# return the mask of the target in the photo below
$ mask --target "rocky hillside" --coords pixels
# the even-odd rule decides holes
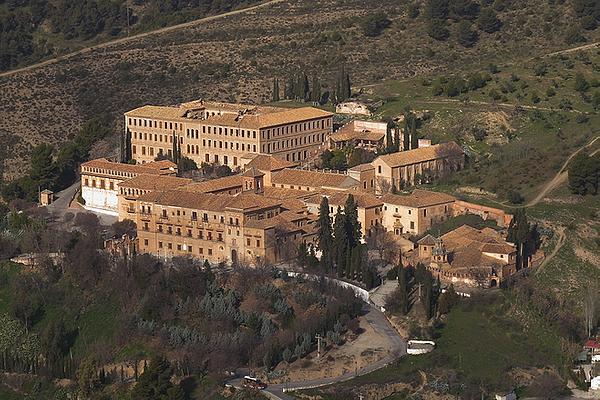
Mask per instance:
[[[45,141],[59,146],[75,133],[84,121],[99,116],[113,124],[116,133],[122,128],[121,116],[124,111],[147,103],[168,104],[198,98],[253,102],[269,101],[272,77],[285,78],[292,70],[318,74],[324,85],[331,82],[341,63],[346,63],[355,87],[390,79],[431,75],[443,71],[456,71],[490,63],[505,64],[575,46],[597,40],[598,32],[588,25],[589,30],[582,30],[580,2],[552,2],[537,0],[523,2],[503,0],[483,0],[476,10],[457,10],[455,5],[464,1],[450,1],[451,7],[440,14],[430,8],[433,1],[415,3],[401,0],[384,0],[374,3],[368,0],[321,0],[315,3],[296,0],[280,0],[262,8],[194,25],[186,28],[122,42],[26,71],[0,75],[0,135],[5,177],[12,177],[22,172],[32,146]],[[445,32],[431,31],[436,24],[445,27]]]

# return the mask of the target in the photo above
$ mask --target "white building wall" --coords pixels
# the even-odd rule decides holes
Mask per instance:
[[[90,211],[118,216],[118,192],[115,190],[111,190],[82,186],[82,196],[85,201],[84,208]]]

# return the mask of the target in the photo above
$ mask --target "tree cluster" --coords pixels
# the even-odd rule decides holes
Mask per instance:
[[[391,24],[391,22],[384,13],[380,12],[366,16],[361,23],[361,27],[364,35],[368,37],[375,37],[381,35],[385,29],[387,29]]]
[[[443,41],[447,39],[452,35],[448,27],[448,21],[456,22],[456,37],[459,43],[465,47],[471,47],[476,44],[479,37],[478,31],[474,29],[474,25],[480,32],[493,33],[497,31],[501,28],[502,24],[493,8],[489,7],[482,8],[479,2],[472,0],[427,0],[425,7],[425,17],[428,21],[428,32],[429,36],[437,40]]]
[[[325,104],[329,98],[329,92],[322,93],[322,86],[319,78],[316,74],[312,74],[310,80],[305,72],[300,72],[288,76],[285,82],[283,93],[285,100],[305,101],[309,101],[316,104]],[[272,101],[276,102],[280,100],[281,92],[279,78],[273,78],[272,97]]]
[[[515,212],[508,229],[507,240],[512,243],[515,243],[517,250],[516,267],[519,269],[527,267],[529,262],[529,258],[538,250],[541,243],[540,235],[536,224],[532,225],[529,222],[525,210],[519,207]]]
[[[332,228],[328,198],[323,196],[319,209],[318,230],[318,245],[321,252],[321,267],[325,273],[335,273],[338,277],[361,282],[369,289],[379,284],[380,279],[374,267],[367,262],[366,246],[361,242],[362,236],[361,225],[358,219],[358,208],[353,196],[349,194],[343,208],[338,205]]]
[[[27,175],[17,180],[5,183],[2,187],[2,196],[7,200],[21,198],[33,201],[37,201],[39,190],[49,189],[59,191],[69,186],[75,181],[80,164],[89,158],[89,154],[92,148],[93,144],[109,135],[111,131],[98,120],[91,120],[86,123],[74,138],[57,151],[50,144],[42,143],[34,148],[31,156],[30,167]]]
[[[594,156],[590,156],[585,154],[579,154],[570,162],[568,169],[568,180],[569,188],[573,194],[586,195],[588,194],[597,195],[600,183],[600,153]]]

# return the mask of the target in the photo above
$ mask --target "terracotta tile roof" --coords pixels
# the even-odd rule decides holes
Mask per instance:
[[[274,217],[260,220],[253,219],[246,221],[245,226],[250,228],[259,229],[271,229],[275,228],[283,231],[287,233],[306,231],[306,226],[298,226],[298,222],[305,220],[307,220],[307,217],[290,211],[281,213]]]
[[[215,211],[223,211],[227,209],[232,209],[244,211],[249,211],[267,208],[274,208],[280,205],[278,201],[254,194],[244,193],[235,196],[193,192],[180,190],[155,191],[139,196],[138,201],[191,209]]]
[[[258,129],[333,116],[332,113],[312,107],[290,108],[211,102],[199,100],[172,106],[162,106],[146,105],[124,113],[128,117],[151,118],[183,122],[196,120],[192,117],[194,111],[211,110],[223,111],[223,114],[197,120],[207,125],[215,125],[254,129]]]
[[[170,121],[179,121],[183,122],[187,120],[184,116],[186,110],[176,106],[162,106],[146,105],[141,107],[134,109],[125,113],[125,116],[129,117],[146,118],[158,119]]]
[[[357,165],[348,169],[348,171],[355,171],[359,172],[364,171],[374,170],[375,168],[372,164],[368,163],[364,164]]]
[[[240,175],[227,176],[229,177],[218,178],[202,182],[198,182],[187,185],[182,190],[199,193],[210,193],[228,190],[243,186],[243,177]]]
[[[507,244],[506,244],[487,243],[482,246],[481,250],[484,252],[488,253],[505,254],[510,254],[516,251],[515,247],[511,245]]]
[[[253,167],[252,167],[248,169],[241,175],[244,177],[252,177],[250,178],[263,177],[264,175],[264,173],[260,172],[257,168]]]
[[[273,208],[281,205],[281,201],[274,199],[268,198],[264,196],[252,193],[241,193],[235,196],[226,196],[231,199],[227,202],[227,209],[237,209],[247,211],[247,210],[258,209]]]
[[[129,164],[113,162],[103,158],[99,158],[82,163],[80,167],[96,168],[119,172],[126,172],[132,174],[169,175],[174,174],[174,171],[161,169],[152,166],[148,167],[149,164]]]
[[[383,202],[389,204],[418,208],[453,202],[456,200],[454,197],[445,193],[416,189],[409,195],[397,195],[389,193],[382,197]]]
[[[134,178],[119,183],[119,187],[126,188],[131,188],[145,190],[165,190],[178,188],[191,183],[191,179],[169,176],[161,176],[142,174]]]
[[[429,234],[428,234],[425,236],[417,242],[420,245],[435,245],[436,241],[435,237]]]
[[[381,156],[376,160],[381,160],[392,168],[404,166],[427,161],[450,157],[457,157],[463,155],[464,153],[461,147],[454,142],[449,142],[436,145],[409,150]]]
[[[331,191],[323,190],[304,200],[306,203],[319,205],[323,197],[328,197],[329,204],[332,206],[344,206],[349,195],[352,195],[359,208],[371,208],[383,206],[383,201],[371,194],[360,192],[354,192],[350,193],[346,191],[342,192],[338,191]]]
[[[179,190],[168,190],[166,191],[153,191],[145,194],[139,197],[138,201],[158,204],[168,206],[181,207],[181,208],[205,210],[210,211],[222,211],[225,207],[231,197],[229,196],[208,194],[204,193],[197,193]]]
[[[175,169],[177,168],[177,164],[169,160],[162,160],[158,161],[155,161],[144,164],[143,164],[145,167],[157,169],[161,170],[162,169],[171,169],[171,168]]]
[[[302,190],[282,188],[268,186],[264,188],[264,195],[271,198],[278,199],[297,199],[306,197],[311,195],[313,193]]]
[[[294,185],[300,187],[322,187],[345,188],[350,188],[357,187],[360,183],[356,180],[346,175],[313,171],[292,169],[284,169],[273,174],[271,181],[275,184]]]
[[[251,113],[241,115],[233,114],[225,114],[212,116],[203,121],[208,125],[226,126],[249,129],[259,129],[278,126],[332,116],[332,113],[311,107],[302,107],[304,108],[288,109],[267,113],[259,113],[255,114]]]
[[[253,158],[246,166],[246,168],[250,168],[254,167],[262,171],[275,171],[280,170],[286,168],[293,168],[297,166],[297,163],[290,162],[275,156],[271,155],[260,154]]]

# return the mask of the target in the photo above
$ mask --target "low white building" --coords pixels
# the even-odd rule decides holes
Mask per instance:
[[[135,165],[112,162],[104,158],[100,158],[86,162],[81,165],[81,197],[84,203],[84,208],[90,211],[114,216],[118,216],[118,195],[119,189],[118,185],[122,182],[136,177],[140,175],[170,175],[175,176],[177,173],[177,165],[167,160],[154,162],[141,165]]]

